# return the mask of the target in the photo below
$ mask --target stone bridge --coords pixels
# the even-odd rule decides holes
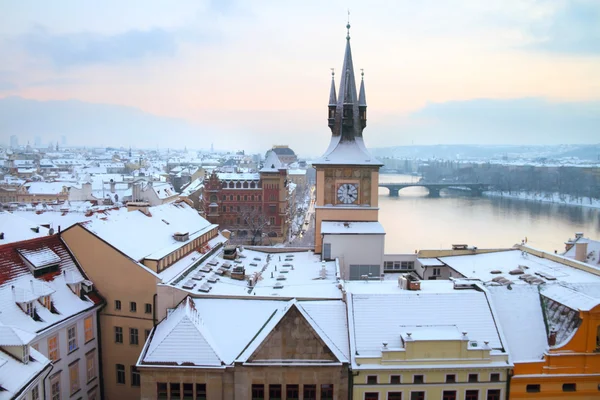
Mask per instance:
[[[481,196],[482,192],[488,189],[491,185],[483,183],[463,183],[455,182],[433,183],[419,182],[417,183],[379,183],[379,187],[384,187],[388,189],[390,196],[397,197],[400,190],[409,187],[423,187],[428,189],[429,193],[429,197],[439,197],[441,189],[452,189],[469,191],[472,196]]]

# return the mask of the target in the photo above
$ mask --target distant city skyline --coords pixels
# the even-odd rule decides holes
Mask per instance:
[[[512,0],[421,2],[379,0],[367,3],[354,1],[284,3],[267,1],[180,1],[176,7],[157,1],[84,3],[64,0],[50,4],[1,2],[0,9],[5,17],[0,29],[0,56],[4,63],[0,70],[0,144],[8,146],[14,134],[20,144],[57,142],[71,145],[202,148],[227,148],[261,152],[275,144],[287,144],[300,154],[312,154],[326,147],[330,135],[326,118],[331,67],[339,71],[344,48],[346,13],[350,7],[351,38],[355,68],[364,68],[369,117],[364,139],[369,147],[437,143],[516,144],[598,143],[600,120],[600,27],[600,3],[592,0],[531,2]]]

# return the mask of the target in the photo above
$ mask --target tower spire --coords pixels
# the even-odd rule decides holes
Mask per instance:
[[[335,73],[334,68],[331,68],[331,77],[332,75],[329,102],[329,106],[334,106],[337,104],[337,100],[335,84],[334,77]]]
[[[364,71],[365,70],[361,69],[361,81],[359,93],[359,97],[358,101],[359,107],[362,106],[366,107],[367,106],[366,101],[365,91],[364,84]]]

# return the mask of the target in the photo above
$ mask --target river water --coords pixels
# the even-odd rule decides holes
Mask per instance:
[[[406,188],[400,191],[399,197],[390,197],[386,188],[379,188],[379,220],[386,230],[385,252],[389,254],[398,253],[411,253],[416,250],[450,248],[452,244],[466,244],[480,248],[499,247],[509,247],[526,239],[528,244],[533,247],[549,251],[564,252],[564,241],[573,237],[575,232],[583,232],[586,237],[600,240],[600,209],[493,197],[474,197],[454,192],[442,191],[440,198],[428,198],[426,188]],[[416,182],[420,178],[407,175],[380,174],[380,182],[386,183]]]

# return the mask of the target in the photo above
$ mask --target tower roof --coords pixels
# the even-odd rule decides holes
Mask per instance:
[[[359,106],[366,106],[366,96],[363,82],[361,80],[360,97],[358,99],[349,33],[350,26],[349,22],[346,27],[348,29],[338,96],[335,104],[335,85],[332,81],[329,105],[336,105],[335,119],[332,129],[332,136],[328,148],[321,157],[313,161],[313,165],[327,164],[334,165],[362,165],[383,166],[381,162],[372,156],[365,146],[362,134],[364,124],[360,119]],[[351,111],[350,121],[344,119],[347,111]]]
[[[366,102],[366,98],[364,84],[364,72],[361,72],[361,80],[359,96],[358,103],[359,107],[365,107],[367,106]]]
[[[333,70],[332,72],[332,76],[330,92],[329,101],[329,106],[336,106],[337,104],[337,100],[335,84],[334,76],[335,74]]]

